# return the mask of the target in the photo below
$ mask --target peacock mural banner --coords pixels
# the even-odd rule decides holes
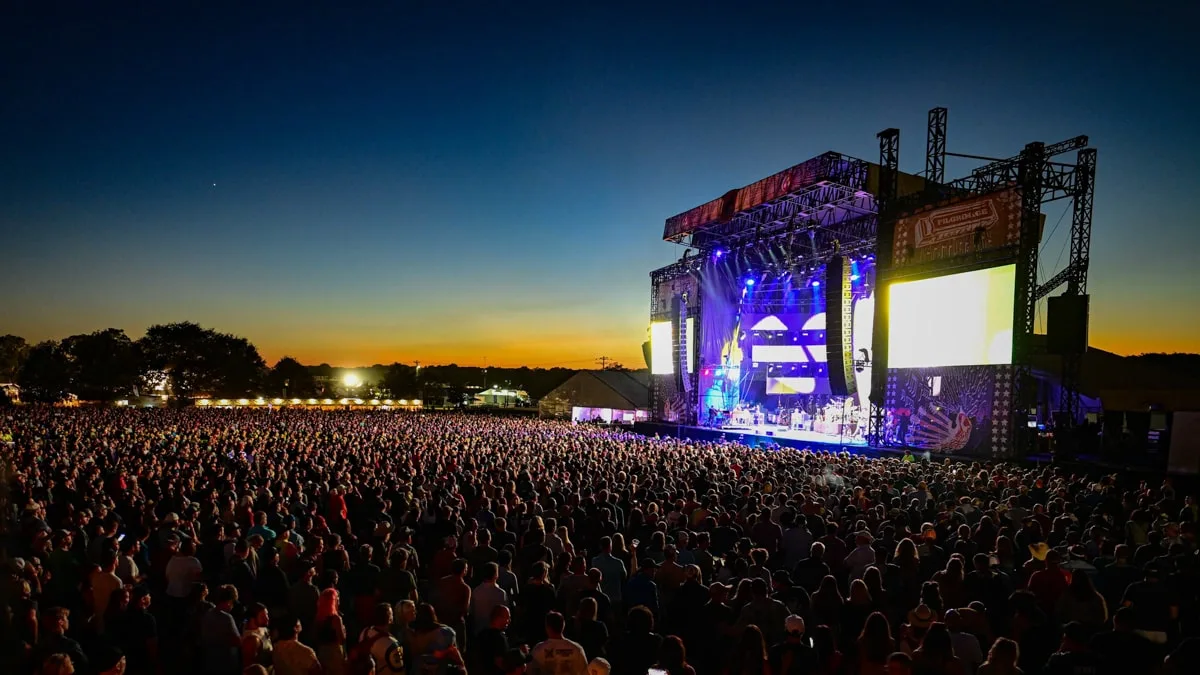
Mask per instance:
[[[1013,387],[1011,366],[960,366],[949,367],[889,370],[886,398],[887,419],[884,440],[887,445],[909,447],[945,454],[997,455],[1005,452],[1012,431],[1010,427]]]

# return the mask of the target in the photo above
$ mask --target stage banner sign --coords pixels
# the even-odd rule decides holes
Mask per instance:
[[[820,164],[819,158],[792,167],[744,187],[738,190],[733,211],[737,213],[774,200],[816,182]]]
[[[722,196],[695,208],[672,217],[666,220],[663,237],[664,240],[671,240],[682,237],[714,224],[728,220],[732,213],[732,206],[738,191],[732,190]]]
[[[726,222],[736,214],[774,200],[818,182],[822,164],[821,158],[815,158],[738,189],[729,191],[721,197],[668,219],[665,224],[663,239],[668,241],[678,239],[715,224]]]
[[[892,263],[895,268],[932,262],[1017,244],[1020,240],[1021,196],[1017,189],[1009,189],[965,200],[943,207],[911,214],[896,221]]]

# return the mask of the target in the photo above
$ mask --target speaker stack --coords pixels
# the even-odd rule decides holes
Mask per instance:
[[[852,323],[852,309],[853,295],[850,263],[844,256],[836,255],[828,262],[823,286],[826,308],[826,341],[829,379],[831,394],[835,396],[850,396],[857,393],[853,356]]]

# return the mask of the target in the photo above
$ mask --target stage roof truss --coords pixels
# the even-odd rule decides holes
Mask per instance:
[[[840,221],[876,213],[874,197],[867,189],[870,163],[829,151],[799,166],[811,167],[814,179],[778,197],[742,210],[726,218],[697,227],[689,232],[665,239],[705,251],[716,249],[731,249],[799,228],[828,227]]]
[[[1044,203],[1073,197],[1079,190],[1077,164],[1049,161],[1053,157],[1087,148],[1089,140],[1087,136],[1083,135],[1045,146],[1040,174],[1041,200]],[[972,170],[970,174],[937,187],[942,198],[958,197],[974,194],[984,194],[1011,187],[1019,187],[1018,177],[1022,155],[994,161]],[[914,194],[902,197],[897,205],[897,212],[903,212],[929,203],[928,195]]]

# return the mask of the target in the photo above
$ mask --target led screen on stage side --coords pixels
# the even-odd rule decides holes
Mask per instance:
[[[668,321],[651,322],[650,330],[651,346],[651,373],[655,375],[670,375],[674,373],[674,362],[675,358],[673,337],[672,322]]]
[[[1003,365],[1012,363],[1012,348],[1015,276],[1015,264],[988,269],[909,282],[893,283],[888,290],[888,368],[915,368],[972,365]]]

